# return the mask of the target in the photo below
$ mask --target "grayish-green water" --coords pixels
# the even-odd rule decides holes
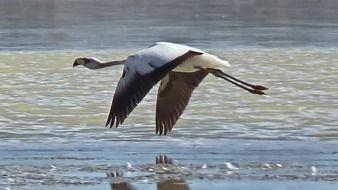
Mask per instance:
[[[0,190],[5,189],[116,189],[220,189],[338,189],[337,143],[338,133],[338,72],[337,68],[338,58],[338,2],[333,0],[293,0],[183,1],[150,0],[146,1],[118,0],[114,1],[102,0],[95,1],[83,0],[0,0]],[[154,126],[155,108],[157,85],[119,128],[108,129],[104,126],[114,90],[121,73],[122,67],[93,71],[80,67],[72,68],[75,57],[92,56],[105,60],[120,59],[135,51],[148,46],[155,41],[166,41],[179,42],[198,47],[229,61],[233,66],[226,72],[244,80],[269,87],[268,96],[253,95],[212,76],[208,76],[195,91],[185,112],[172,131],[168,136],[156,136]]]
[[[178,188],[177,183],[183,188],[204,189],[210,183],[214,189],[240,189],[254,185],[260,189],[283,188],[298,188],[333,189],[337,187],[338,173],[337,156],[338,118],[338,96],[336,84],[338,74],[335,66],[338,61],[337,49],[302,48],[248,49],[210,49],[209,51],[230,61],[233,65],[227,72],[243,79],[269,87],[268,97],[253,95],[212,76],[207,77],[195,91],[185,112],[172,131],[168,136],[156,136],[154,126],[156,86],[132,113],[121,127],[109,129],[103,126],[110,106],[113,91],[120,76],[122,68],[118,67],[94,71],[79,67],[73,68],[72,63],[75,57],[86,55],[99,57],[105,60],[120,59],[134,50],[107,50],[27,52],[1,52],[0,89],[2,93],[0,106],[1,114],[0,120],[1,156],[0,168],[2,177],[0,184],[6,187],[22,189],[48,188],[53,189],[109,189],[109,181],[116,188],[130,183],[137,189],[153,189],[169,185],[169,189]],[[166,155],[175,161],[173,165],[155,165],[155,158],[160,155]],[[106,177],[117,172],[124,177]],[[129,168],[127,163],[132,163],[133,169]],[[236,166],[232,169],[226,163]]]
[[[209,51],[230,61],[234,67],[229,68],[227,72],[253,83],[262,84],[270,88],[267,97],[250,94],[226,82],[210,76],[196,89],[186,110],[169,137],[159,137],[154,135],[154,125],[155,107],[157,86],[152,91],[132,113],[121,128],[115,129],[107,129],[104,125],[110,106],[112,95],[121,73],[122,67],[111,68],[94,71],[79,67],[73,68],[72,63],[75,57],[86,55],[98,57],[106,60],[119,59],[129,54],[133,50],[111,50],[66,52],[62,51],[44,52],[7,52],[1,53],[1,68],[0,74],[1,86],[1,138],[7,140],[40,141],[48,140],[65,141],[80,139],[125,140],[131,141],[136,140],[147,141],[163,139],[187,138],[228,139],[248,139],[297,140],[306,139],[335,140],[338,136],[338,97],[337,88],[338,74],[335,66],[338,61],[338,53],[336,49],[301,49],[297,48],[279,49],[242,49],[213,50]]]

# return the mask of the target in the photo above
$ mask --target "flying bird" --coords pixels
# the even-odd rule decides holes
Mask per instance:
[[[95,58],[77,58],[74,62],[73,67],[81,65],[90,69],[100,69],[106,67],[118,65],[124,65],[123,72],[121,77],[117,85],[113,98],[110,111],[106,122],[106,126],[113,127],[117,127],[124,122],[127,117],[152,88],[156,84],[161,81],[158,90],[156,108],[156,134],[165,135],[172,130],[173,127],[182,114],[188,103],[193,91],[206,76],[210,73],[231,83],[251,93],[255,94],[264,95],[263,91],[269,89],[263,86],[250,84],[225,73],[220,69],[231,66],[228,62],[201,50],[186,45],[167,42],[157,42],[149,47],[130,55],[125,60],[103,62]]]

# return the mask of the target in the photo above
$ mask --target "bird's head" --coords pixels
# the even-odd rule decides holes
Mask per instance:
[[[98,59],[90,57],[85,57],[81,58],[76,58],[73,64],[73,67],[80,65],[81,65],[89,69],[96,69],[100,68],[100,61]]]

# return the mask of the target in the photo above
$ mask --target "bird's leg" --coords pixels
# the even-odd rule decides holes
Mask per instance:
[[[251,93],[256,94],[262,95],[266,94],[261,90],[264,90],[269,89],[263,86],[257,85],[253,85],[238,79],[229,75],[218,69],[211,68],[207,68],[195,67],[198,68],[198,69],[207,71],[211,73],[215,76],[223,79],[245,90]],[[238,84],[240,83],[244,84],[244,85]],[[247,85],[249,87],[246,87]],[[252,88],[247,88],[250,87]],[[246,86],[244,86],[245,84]]]
[[[214,70],[210,71],[210,73],[211,73],[215,76],[223,79],[226,80],[231,83],[253,94],[265,95],[263,94],[266,94],[262,91],[257,89],[252,89],[240,84],[235,82],[235,81],[228,79],[231,77],[227,78],[227,76],[222,75],[223,73]]]
[[[252,88],[256,90],[268,90],[268,88],[260,85],[254,85],[241,80],[234,77],[230,75],[225,73],[221,70],[217,69],[212,69],[211,67],[211,70],[216,70],[214,71],[218,72],[226,77],[227,77],[233,80],[243,84]]]

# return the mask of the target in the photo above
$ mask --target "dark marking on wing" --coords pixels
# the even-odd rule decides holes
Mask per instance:
[[[157,97],[156,112],[156,134],[162,135],[166,135],[168,131],[170,131],[180,117],[187,105],[194,89],[198,86],[201,81],[206,77],[209,72],[204,70],[200,70],[195,72],[190,73],[176,72],[171,71],[168,75],[169,79],[167,84],[161,83],[158,93]],[[163,85],[165,85],[163,89]]]
[[[122,76],[118,83],[113,99],[109,115],[107,119],[106,125],[111,127],[115,124],[116,127],[123,123],[123,122],[127,117],[150,90],[153,86],[165,76],[169,72],[177,66],[181,64],[193,56],[204,54],[203,53],[192,51],[188,51],[188,52],[161,66],[146,74],[141,75],[137,71],[129,69],[126,64],[124,71],[125,73],[123,78]]]

